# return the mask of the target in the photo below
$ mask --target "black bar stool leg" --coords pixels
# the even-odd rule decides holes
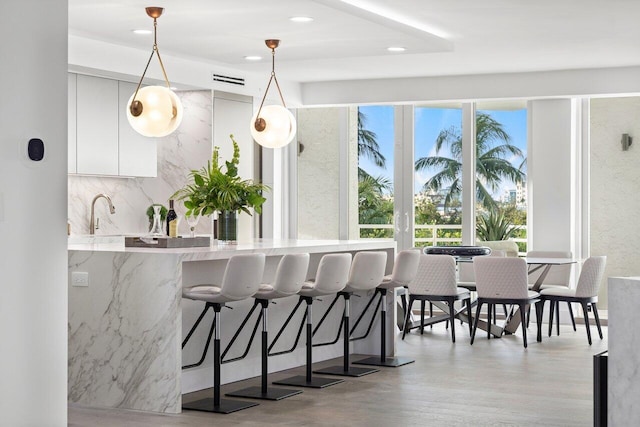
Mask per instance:
[[[340,379],[317,377],[312,377],[312,355],[313,345],[312,340],[313,334],[312,311],[312,307],[313,297],[302,297],[305,301],[307,305],[306,326],[307,343],[306,344],[306,376],[296,376],[273,382],[273,384],[280,385],[288,385],[301,387],[318,388],[323,388],[343,382],[344,380]]]
[[[213,304],[215,315],[214,359],[214,395],[215,396],[183,404],[183,409],[227,414],[259,405],[253,402],[238,401],[226,399],[221,399],[221,381],[220,377],[221,365],[220,323],[220,311],[224,304]]]
[[[344,342],[343,353],[343,362],[342,366],[334,366],[313,371],[314,373],[334,375],[356,377],[358,377],[380,371],[378,369],[355,367],[350,366],[350,342],[349,338],[350,332],[350,293],[345,292],[340,294],[344,297],[345,305],[343,315],[343,338]]]
[[[353,363],[357,364],[392,367],[396,367],[415,362],[413,359],[397,357],[386,357],[386,325],[387,303],[387,289],[382,288],[378,288],[378,290],[381,294],[381,306],[380,319],[381,337],[380,358],[376,357],[370,357]]]
[[[262,325],[261,372],[261,387],[256,386],[250,387],[226,394],[227,396],[236,397],[254,398],[264,400],[280,400],[302,393],[302,390],[274,388],[268,388],[268,329],[267,316],[269,300],[256,300],[262,305]]]

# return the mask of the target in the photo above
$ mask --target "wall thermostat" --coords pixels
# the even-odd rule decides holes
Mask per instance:
[[[44,158],[45,150],[44,142],[38,138],[32,138],[28,141],[27,148],[27,153],[30,160],[35,161],[40,161]]]

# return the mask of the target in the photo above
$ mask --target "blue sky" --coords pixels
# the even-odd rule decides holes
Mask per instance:
[[[394,139],[393,106],[361,106],[360,109],[366,116],[365,128],[375,132],[381,153],[386,157],[386,170],[376,167],[367,159],[360,159],[360,166],[373,176],[383,175],[393,181],[393,159]],[[416,113],[415,122],[415,157],[418,158],[435,154],[433,145],[440,131],[452,127],[460,128],[462,114],[460,109],[420,108],[415,109]],[[512,143],[522,150],[526,154],[527,131],[526,126],[526,109],[505,111],[499,110],[487,111],[501,124],[512,139]],[[432,172],[420,172],[415,177],[415,193],[419,192],[424,182],[428,179]],[[504,189],[513,187],[512,183],[505,183],[499,193]],[[520,162],[513,162],[517,166]]]

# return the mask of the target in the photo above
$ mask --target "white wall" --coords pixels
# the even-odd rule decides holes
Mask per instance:
[[[210,90],[178,92],[184,108],[184,118],[178,130],[171,135],[158,139],[158,176],[154,178],[121,178],[73,175],[69,175],[68,208],[72,234],[89,234],[90,204],[96,194],[103,193],[110,196],[116,209],[116,214],[110,215],[105,199],[99,199],[95,206],[95,216],[100,219],[100,228],[95,234],[137,234],[149,232],[149,224],[145,212],[151,203],[162,203],[168,208],[168,199],[177,190],[187,184],[189,170],[202,168],[211,157],[212,143],[212,94]],[[196,231],[203,234],[211,234],[212,222],[207,218],[201,218]],[[188,234],[188,225],[182,219],[179,225],[179,234]],[[175,209],[179,216],[185,212],[182,202],[176,202]],[[224,143],[231,146],[228,136]]]
[[[640,222],[637,217],[640,210],[640,199],[637,195],[640,186],[640,97],[621,98],[591,99],[591,165],[590,186],[591,208],[590,212],[591,226],[591,255],[607,255],[605,277],[618,276],[637,276],[639,271],[637,261],[640,248]],[[620,140],[623,133],[628,133],[636,139],[628,151],[622,151]],[[607,307],[607,295],[606,282],[602,283],[599,306]]]
[[[2,241],[0,252],[0,270],[2,274],[2,296],[0,300],[0,426],[67,426],[67,267],[66,235],[67,147],[67,0],[40,1],[25,0],[0,2],[0,94],[0,234]],[[45,159],[38,164],[26,159],[24,143],[31,137],[40,137],[45,143]]]

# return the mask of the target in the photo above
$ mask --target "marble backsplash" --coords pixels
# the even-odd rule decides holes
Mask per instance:
[[[211,156],[212,144],[212,91],[187,91],[178,93],[185,111],[183,122],[177,131],[166,137],[158,139],[158,176],[154,178],[132,178],[68,175],[68,215],[72,234],[78,235],[89,234],[90,207],[93,196],[103,193],[110,197],[117,212],[111,216],[105,199],[97,200],[95,207],[95,215],[99,220],[99,227],[95,234],[136,234],[149,232],[149,223],[146,213],[148,206],[154,203],[161,203],[168,207],[168,199],[177,190],[187,183],[189,170],[203,167]],[[212,229],[210,218],[202,218],[196,229],[197,233],[210,234]],[[187,222],[183,220],[179,224],[179,234],[189,233]],[[181,202],[177,202],[174,208],[181,219],[185,209]]]

